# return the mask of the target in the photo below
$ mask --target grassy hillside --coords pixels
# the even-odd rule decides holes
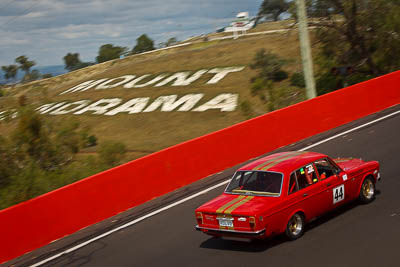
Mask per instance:
[[[0,98],[0,110],[7,110],[16,105],[18,96],[25,95],[29,102],[37,106],[54,102],[86,100],[96,101],[100,99],[120,98],[126,101],[133,98],[144,97],[149,97],[151,102],[159,96],[176,95],[180,97],[185,95],[201,93],[205,95],[196,106],[200,105],[220,94],[227,93],[238,94],[238,105],[234,111],[222,112],[218,109],[201,112],[181,112],[176,109],[171,112],[162,112],[159,108],[154,112],[132,114],[122,113],[113,116],[95,115],[88,112],[81,115],[74,115],[70,114],[57,116],[47,115],[51,120],[63,120],[71,117],[79,120],[84,127],[89,127],[100,143],[104,140],[115,140],[125,143],[129,152],[126,161],[131,160],[161,149],[226,127],[242,121],[268,112],[266,103],[257,96],[253,96],[250,90],[251,84],[250,79],[257,73],[249,67],[257,50],[264,48],[277,54],[288,61],[285,69],[289,74],[301,69],[300,54],[296,29],[289,32],[247,36],[235,40],[231,39],[215,41],[205,41],[201,39],[189,45],[142,55],[138,55],[96,65],[67,74],[6,89],[7,95]],[[245,66],[242,71],[228,74],[216,84],[206,84],[214,75],[207,73],[190,85],[184,86],[171,86],[171,83],[158,87],[151,86],[140,88],[132,88],[128,89],[121,86],[109,89],[101,90],[90,89],[86,91],[59,95],[64,91],[85,81],[106,78],[114,78],[126,75],[134,75],[139,76],[147,74],[175,73],[181,71],[188,71],[192,74],[199,70],[234,66]],[[300,101],[304,99],[303,89],[290,86],[288,79],[276,85],[286,92],[283,95],[287,105]],[[264,31],[287,27],[287,22],[279,24],[262,24],[251,32]],[[6,136],[15,125],[12,120],[7,123],[3,121],[0,125],[0,133]],[[85,154],[96,152],[96,147],[80,151]]]

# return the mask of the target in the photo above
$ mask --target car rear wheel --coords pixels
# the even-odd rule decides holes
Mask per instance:
[[[302,236],[304,232],[304,225],[305,227],[304,216],[302,215],[303,214],[297,213],[293,215],[289,221],[286,228],[286,236],[287,236],[289,240],[295,240]]]
[[[371,177],[366,177],[368,178],[365,178],[362,184],[359,196],[359,200],[363,203],[366,204],[370,202],[374,199],[375,193],[375,186],[374,182]]]

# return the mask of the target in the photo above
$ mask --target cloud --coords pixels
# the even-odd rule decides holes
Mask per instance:
[[[249,11],[254,16],[263,0],[235,1],[231,0],[134,0],[20,0],[15,1],[4,9],[0,9],[0,50],[0,64],[12,61],[19,55],[24,54],[36,61],[41,65],[49,65],[62,64],[62,57],[68,52],[79,52],[82,58],[89,58],[93,61],[101,44],[110,43],[115,45],[133,47],[136,42],[136,38],[145,33],[157,43],[164,42],[172,36],[182,40],[194,35],[211,32],[220,27],[227,26],[238,11]]]
[[[34,18],[39,18],[43,17],[47,15],[47,12],[31,12],[27,14],[22,17],[29,19]]]
[[[73,39],[90,38],[94,39],[100,36],[112,38],[116,38],[120,36],[122,31],[122,27],[118,25],[108,24],[101,24],[97,25],[87,24],[80,25],[68,25],[64,27],[47,29],[47,33],[52,33],[62,39]]]
[[[10,37],[6,39],[1,40],[0,47],[5,47],[19,45],[25,45],[29,44],[29,40],[25,39],[21,39],[17,37]]]

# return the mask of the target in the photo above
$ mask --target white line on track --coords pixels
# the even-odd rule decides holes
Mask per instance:
[[[304,151],[319,145],[324,143],[341,136],[345,135],[349,133],[365,127],[395,115],[400,113],[400,110],[397,111],[382,117],[356,127],[341,133],[330,137],[313,144],[304,148],[298,150],[300,151]]]
[[[64,251],[32,265],[30,266],[33,267],[40,266],[61,256],[69,253],[79,249],[87,245],[111,234],[125,228],[135,224],[148,218],[158,214],[164,211],[174,207],[208,192],[227,184],[231,180],[229,179],[213,186],[178,201],[154,211],[141,217],[134,220],[102,234]],[[298,150],[300,151],[304,151],[329,141],[336,138],[365,127],[385,119],[393,116],[400,113],[400,110],[392,113],[356,127],[336,135],[330,137],[308,146]]]

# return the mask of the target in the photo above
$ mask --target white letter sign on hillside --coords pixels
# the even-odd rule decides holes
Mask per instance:
[[[161,74],[157,76],[149,81],[141,84],[136,84],[143,79],[149,77],[147,76],[151,76],[150,74],[146,74],[136,79],[129,83],[124,85],[124,88],[132,88],[132,87],[136,88],[140,88],[150,86],[158,82],[163,79],[168,75],[166,74]]]
[[[232,94],[226,93],[228,94],[221,94],[199,107],[192,111],[203,112],[210,109],[219,109],[222,111],[234,111],[237,105],[238,95],[236,94]]]
[[[197,103],[203,96],[205,94],[189,94],[184,96],[177,100],[176,101],[177,95],[161,96],[156,99],[153,103],[146,108],[143,112],[150,112],[154,111],[161,106],[161,111],[168,112],[172,111],[178,107],[178,106],[182,106],[177,110],[180,111],[190,111]]]
[[[60,93],[60,96],[67,93],[84,92],[96,86],[95,90],[109,89],[121,86],[124,88],[139,88],[151,86],[158,87],[165,86],[171,83],[171,86],[188,86],[200,78],[205,74],[214,74],[210,80],[205,84],[215,84],[219,82],[230,73],[242,71],[245,67],[241,66],[239,67],[233,67],[215,68],[210,70],[206,69],[202,69],[197,71],[191,75],[191,71],[178,72],[170,75],[168,74],[160,74],[151,79],[152,74],[147,74],[137,77],[134,75],[126,75],[114,78],[105,78],[97,80],[92,80],[86,81]]]
[[[218,109],[222,112],[228,112],[233,111],[237,108],[238,95],[227,93],[218,95],[205,103],[195,108],[196,104],[203,98],[204,94],[200,93],[198,94],[188,94],[179,98],[175,95],[161,96],[155,99],[153,102],[149,104],[150,97],[134,98],[122,103],[123,100],[119,98],[101,99],[91,104],[90,105],[91,100],[81,100],[69,103],[64,102],[44,104],[36,109],[40,114],[60,115],[69,114],[81,115],[88,112],[90,114],[111,116],[122,113],[134,114],[142,112],[152,112],[160,109],[161,112],[171,112],[175,110],[182,112],[194,111],[195,112],[203,112],[212,109]]]
[[[48,113],[49,110],[50,112],[50,108],[55,104],[53,103],[49,104],[45,104],[41,106],[36,109],[40,114],[44,114]],[[66,102],[61,102],[64,103]]]
[[[156,84],[155,87],[158,87],[163,86],[175,80],[175,82],[171,85],[174,86],[185,86],[189,85],[196,80],[200,78],[203,74],[207,72],[207,70],[201,70],[194,73],[189,79],[188,77],[190,73],[191,72],[179,72],[174,74],[162,81]]]
[[[61,103],[51,104],[47,104],[43,105],[37,109],[41,114],[47,113],[55,109],[63,106],[66,102],[59,102]]]
[[[83,108],[89,104],[91,102],[88,100],[81,100],[79,101],[78,101],[64,105],[50,112],[51,115],[62,115],[74,112]],[[73,108],[70,109],[71,105]],[[67,108],[70,108],[68,110]]]
[[[122,99],[117,98],[113,98],[111,99],[102,99],[84,108],[83,109],[73,113],[74,114],[82,114],[88,111],[94,111],[93,115],[94,114],[103,114],[107,112],[108,110],[109,109],[120,104],[122,100]]]
[[[90,80],[82,83],[63,92],[60,95],[67,93],[76,92],[78,91],[81,92],[85,91],[107,80],[107,78],[103,78],[105,79],[95,80]]]
[[[141,112],[145,107],[147,104],[149,100],[149,97],[144,97],[146,98],[135,98],[130,100],[114,109],[104,114],[110,116],[111,116],[124,112],[128,112],[128,114],[132,114]]]
[[[207,82],[207,84],[215,84],[217,83],[227,75],[228,73],[241,71],[242,69],[243,71],[244,67],[228,67],[226,68],[216,68],[212,69],[207,73],[211,73],[216,74],[212,79]]]
[[[135,78],[135,75],[124,75],[126,76],[117,77],[119,78],[110,79],[100,84],[96,87],[96,91],[98,89],[108,89],[120,86]],[[112,83],[116,81],[117,80],[123,80],[116,83]]]

